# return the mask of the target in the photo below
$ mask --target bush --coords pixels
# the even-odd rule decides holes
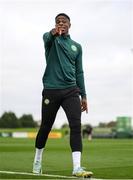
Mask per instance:
[[[12,112],[6,112],[1,116],[0,121],[0,128],[16,128],[21,127],[21,125],[15,114]]]
[[[33,119],[32,115],[29,114],[29,115],[24,114],[22,117],[21,116],[19,120],[21,124],[21,127],[27,127],[25,128],[32,127],[37,127],[37,124]]]

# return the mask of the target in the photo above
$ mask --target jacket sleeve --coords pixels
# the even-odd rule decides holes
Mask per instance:
[[[51,31],[49,32],[44,33],[43,38],[44,43],[45,53],[48,53],[50,49],[55,38],[52,34]]]
[[[86,98],[85,84],[84,81],[84,75],[82,63],[82,48],[81,45],[79,48],[79,52],[78,56],[76,60],[76,80],[77,86],[78,86],[80,90],[80,94],[82,98]]]

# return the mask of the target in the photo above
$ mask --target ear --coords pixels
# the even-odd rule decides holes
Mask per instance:
[[[71,23],[69,23],[69,29],[71,27]]]

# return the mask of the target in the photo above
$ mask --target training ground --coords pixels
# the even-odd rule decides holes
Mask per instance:
[[[32,175],[32,165],[34,157],[34,143],[35,139],[15,138],[11,138],[0,138],[0,179],[72,179],[71,171],[72,171],[71,153],[69,145],[69,138],[53,139],[48,139],[47,145],[43,155],[43,176]],[[94,179],[133,179],[133,139],[93,139],[91,142],[84,138],[83,143],[84,148],[82,156],[82,165],[94,173]]]

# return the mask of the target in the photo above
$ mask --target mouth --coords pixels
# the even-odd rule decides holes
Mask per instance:
[[[59,26],[61,27],[57,27],[62,31],[65,31],[66,29],[66,27],[64,26]]]
[[[66,27],[60,27],[58,28],[62,31],[65,31],[66,29]]]
[[[61,29],[62,33],[65,33],[66,30],[65,29]]]
[[[67,31],[67,27],[65,26],[58,26],[58,31],[62,33],[60,34],[65,34]]]

